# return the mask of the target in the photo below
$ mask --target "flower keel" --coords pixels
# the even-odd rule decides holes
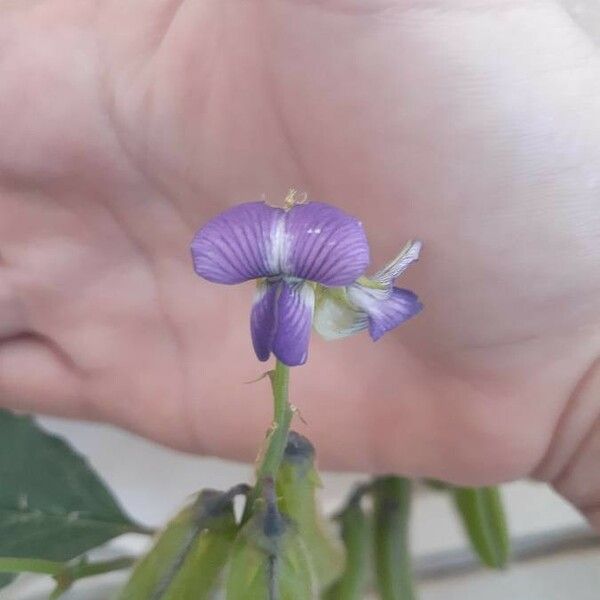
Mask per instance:
[[[313,286],[307,282],[285,280],[271,281],[263,280],[258,283],[251,315],[251,330],[254,349],[259,360],[266,362],[272,351],[280,361],[288,366],[298,366],[306,362],[313,318],[315,299]]]
[[[274,283],[267,280],[258,281],[250,318],[252,342],[256,354],[260,361],[267,361],[271,352],[276,325],[276,304],[279,287],[278,281]]]
[[[290,283],[284,280],[281,285],[276,309],[277,321],[272,350],[279,360],[289,366],[297,366],[305,363],[307,358],[314,310],[315,300],[314,288],[311,284],[304,282],[296,282]]]

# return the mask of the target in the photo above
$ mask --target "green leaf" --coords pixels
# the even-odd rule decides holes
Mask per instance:
[[[410,556],[408,536],[411,496],[411,482],[407,479],[393,476],[377,478],[373,483],[372,490],[374,498],[374,549],[377,585],[381,600],[414,600],[415,596]]]
[[[495,487],[471,488],[462,488],[458,487],[453,490],[454,501],[473,549],[479,557],[482,563],[492,568],[500,569],[506,566],[510,555],[510,542],[506,520],[499,489]]]
[[[207,600],[212,597],[220,581],[221,574],[229,556],[237,531],[231,498],[217,492],[207,491],[201,493],[193,504],[183,509],[166,527],[158,537],[152,549],[138,564],[126,586],[119,597],[120,600]]]
[[[324,600],[364,600],[370,573],[369,567],[372,549],[372,522],[366,515],[361,507],[359,494],[355,494],[350,500],[346,507],[338,517],[341,528],[341,533],[346,552],[345,566],[341,576],[323,595]]]
[[[132,557],[126,556],[104,561],[88,562],[86,555],[69,562],[55,561],[43,559],[6,557],[0,557],[0,573],[34,573],[52,576],[55,580],[57,585],[50,597],[52,599],[58,597],[80,579],[123,569],[130,568],[135,562]]]
[[[131,532],[148,533],[145,529],[131,520],[123,511],[109,491],[87,462],[61,439],[40,429],[32,419],[0,410],[0,556],[18,558],[35,558],[62,561],[69,560],[117,536]]]
[[[291,519],[299,536],[305,547],[321,587],[327,587],[341,575],[344,561],[343,550],[327,529],[327,525],[319,510],[316,497],[316,489],[322,485],[314,465],[314,447],[306,438],[294,432],[290,432],[284,456],[276,480],[278,502],[281,512]]]

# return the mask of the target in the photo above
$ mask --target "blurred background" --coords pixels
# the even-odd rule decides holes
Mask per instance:
[[[448,498],[444,494],[422,487],[418,489],[414,502],[411,522],[413,553],[421,600],[446,600],[472,598],[492,600],[597,600],[600,596],[600,549],[580,515],[546,486],[530,482],[517,482],[503,487],[515,552],[515,560],[506,572],[492,572],[478,567],[471,554]],[[252,466],[212,459],[192,456],[160,447],[133,435],[108,426],[49,418],[40,420],[46,428],[66,438],[87,457],[116,493],[124,507],[137,519],[150,526],[159,526],[175,513],[186,497],[204,487],[226,488],[252,478]],[[322,493],[326,511],[332,513],[341,506],[348,491],[356,483],[367,479],[359,474],[325,474]],[[23,577],[20,581],[0,592],[0,600],[45,600],[52,587],[41,577]],[[115,575],[108,575],[77,584],[64,600],[107,600]],[[145,538],[131,535],[119,538],[109,550],[120,554],[142,550],[147,542]]]

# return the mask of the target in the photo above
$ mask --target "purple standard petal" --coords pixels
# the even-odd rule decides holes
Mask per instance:
[[[279,295],[276,302],[277,325],[273,341],[272,350],[275,355],[280,361],[289,366],[297,366],[305,363],[307,358],[315,300],[315,296],[313,286],[307,283],[300,282],[290,283],[283,280],[280,284]]]
[[[423,307],[415,293],[405,289],[393,288],[391,294],[388,298],[368,303],[368,307],[364,307],[369,317],[369,331],[373,340],[376,341],[385,333],[393,329],[405,321],[414,316],[421,311]]]
[[[191,244],[191,249],[195,270],[199,275],[212,282],[228,284],[235,284],[251,279],[279,274],[281,240],[283,236],[285,214],[283,209],[272,207],[262,202],[252,202],[236,206],[222,213],[210,221],[197,232]]]
[[[253,346],[258,359],[265,362],[270,356],[276,325],[276,312],[275,308],[279,285],[279,282],[270,282],[263,280],[258,282],[251,313],[251,333]]]
[[[361,222],[337,209],[324,203],[310,202],[293,206],[286,214],[285,252],[282,266],[286,274],[303,279],[314,281],[329,286],[342,286],[349,285],[363,274],[369,263],[369,248]]]

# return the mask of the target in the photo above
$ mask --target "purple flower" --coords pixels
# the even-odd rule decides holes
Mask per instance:
[[[326,204],[314,202],[277,208],[262,202],[251,202],[234,207],[217,216],[198,231],[193,240],[191,249],[196,272],[203,277],[216,283],[233,284],[257,278],[258,284],[251,315],[251,331],[254,348],[259,360],[266,361],[272,351],[281,362],[291,366],[303,364],[306,360],[315,304],[315,284],[327,287],[349,286],[363,274],[369,262],[369,248],[361,222]]]
[[[263,202],[251,202],[234,207],[217,216],[196,233],[191,247],[196,273],[216,283],[234,284],[257,279],[257,289],[251,313],[251,334],[254,348],[259,360],[266,361],[272,352],[282,362],[290,366],[300,365],[306,361],[312,324],[327,339],[342,337],[368,328],[374,340],[420,311],[422,306],[413,292],[394,287],[393,282],[419,254],[420,242],[410,242],[398,257],[370,279],[362,276],[370,261],[368,244],[360,221],[327,204],[317,202],[295,203],[293,193],[286,201],[285,208],[272,207]]]

